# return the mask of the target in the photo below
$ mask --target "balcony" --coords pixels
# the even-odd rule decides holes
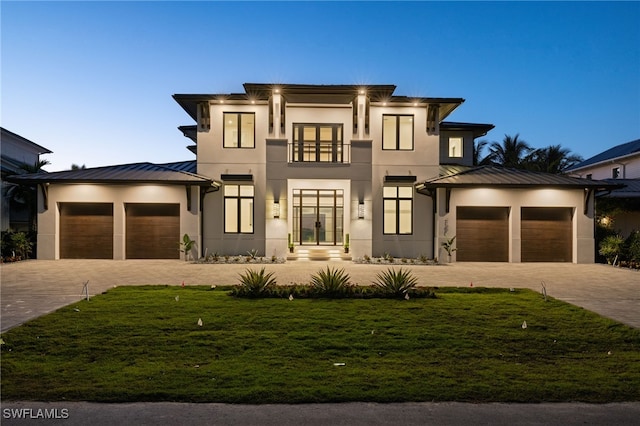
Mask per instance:
[[[288,163],[350,163],[350,145],[341,143],[331,142],[304,142],[288,143]]]

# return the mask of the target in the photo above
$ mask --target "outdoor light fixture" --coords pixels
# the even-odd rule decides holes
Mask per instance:
[[[358,205],[358,219],[364,219],[365,213],[365,207],[364,202],[360,202]]]
[[[273,217],[277,219],[278,218],[280,217],[280,206],[279,202],[274,202],[273,207]]]

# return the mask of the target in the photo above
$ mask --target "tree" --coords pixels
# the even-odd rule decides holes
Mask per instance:
[[[73,163],[70,170],[82,170],[86,169],[86,165],[79,166],[78,164]]]
[[[563,148],[559,145],[552,145],[545,148],[537,149],[530,153],[525,159],[523,163],[527,169],[555,174],[560,174],[572,166],[582,161],[583,160],[581,156],[574,154],[567,148]]]
[[[531,153],[532,149],[527,142],[519,139],[519,134],[517,134],[513,137],[506,134],[501,144],[493,141],[489,147],[490,152],[486,159],[490,164],[513,168],[522,168],[524,159]]]
[[[29,229],[34,232],[37,228],[37,191],[35,187],[28,184],[10,184],[6,191],[6,197],[11,201],[25,206],[29,213]],[[21,174],[34,174],[44,172],[43,167],[51,163],[47,160],[40,160],[32,164],[23,163],[20,167]]]
[[[474,141],[473,150],[473,166],[480,165],[485,165],[488,161],[488,157],[481,158],[482,153],[485,148],[488,144],[488,141],[484,140],[480,141]]]

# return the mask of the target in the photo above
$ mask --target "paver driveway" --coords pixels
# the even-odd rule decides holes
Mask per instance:
[[[82,298],[83,283],[89,280],[89,293],[94,296],[116,285],[139,285],[152,284],[187,285],[236,284],[239,274],[251,265],[233,264],[225,265],[197,264],[168,260],[59,260],[55,261],[33,260],[0,266],[1,330],[5,331],[28,320],[59,308]],[[528,288],[541,292],[541,282],[545,283],[547,294],[640,329],[640,272],[598,264],[584,265],[557,263],[536,263],[518,264],[496,263],[456,263],[436,266],[411,266],[421,285],[434,286],[474,286]],[[326,266],[345,268],[355,283],[370,284],[377,272],[386,269],[386,265],[367,265],[348,262],[298,262],[279,264],[250,266],[257,269],[263,266],[269,271],[274,271],[279,284],[308,282],[310,274]]]

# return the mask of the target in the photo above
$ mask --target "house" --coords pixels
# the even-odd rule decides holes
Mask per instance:
[[[40,161],[40,155],[52,153],[51,151],[23,137],[4,128],[0,127],[1,158],[1,185],[2,201],[1,220],[0,229],[3,230],[11,229],[15,231],[30,231],[29,218],[29,207],[25,204],[21,204],[12,199],[10,195],[10,189],[12,184],[6,180],[7,176],[27,173],[22,167],[26,165],[32,166]]]
[[[589,179],[598,179],[613,183],[621,184],[621,188],[599,192],[597,198],[603,206],[608,205],[608,210],[615,211],[614,217],[605,214],[601,220],[610,225],[623,236],[627,236],[633,231],[640,230],[640,138],[632,141],[615,146],[600,153],[572,167],[566,172],[573,176]]]
[[[401,258],[442,257],[441,244],[455,235],[458,250],[454,252],[453,261],[559,261],[579,263],[594,262],[594,192],[613,186],[600,181],[488,167],[473,167],[473,141],[493,129],[491,124],[451,122],[446,120],[465,100],[461,98],[410,97],[394,95],[395,85],[341,85],[263,84],[245,83],[243,93],[219,94],[177,94],[173,97],[195,123],[178,128],[193,144],[188,148],[197,155],[195,161],[166,164],[145,163],[26,176],[20,179],[39,184],[42,204],[40,215],[39,257],[53,259],[69,257],[144,258],[178,258],[177,242],[184,232],[198,242],[199,253],[242,254],[255,249],[264,256],[286,257],[291,246],[295,255],[315,249],[340,251],[348,243],[352,257],[390,255]]]

